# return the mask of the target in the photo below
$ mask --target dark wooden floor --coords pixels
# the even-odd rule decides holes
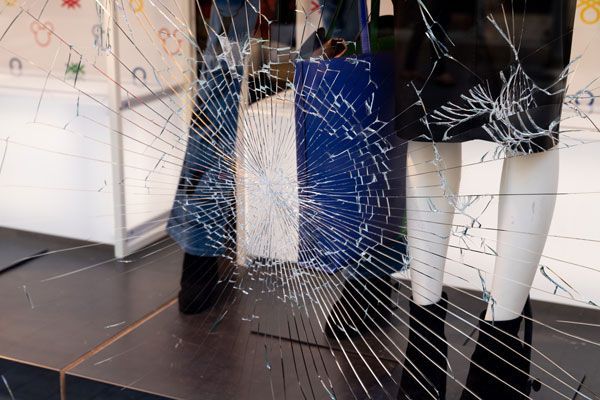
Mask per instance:
[[[112,261],[112,249],[107,246],[89,246],[85,243],[16,231],[0,230],[0,267],[44,249],[59,250],[0,275],[0,373],[7,381],[0,381],[0,399],[10,399],[9,387],[16,399],[60,399],[61,379],[64,399],[153,399],[166,398],[189,399],[361,399],[394,396],[401,371],[398,362],[405,347],[406,300],[401,297],[394,324],[386,332],[390,338],[370,337],[365,341],[330,343],[320,331],[327,303],[306,302],[284,296],[285,288],[266,284],[252,276],[233,276],[219,285],[217,305],[201,315],[182,316],[175,301],[182,256],[171,242],[163,242],[125,262]],[[574,395],[560,380],[573,387],[585,376],[588,389],[600,394],[600,348],[584,340],[599,341],[600,327],[564,324],[560,320],[600,323],[600,312],[536,302],[535,346],[541,354],[534,354],[534,361],[539,367],[532,372],[564,395],[560,396],[547,387],[531,396],[536,399],[571,399]],[[467,323],[474,318],[459,309],[477,314],[483,305],[477,298],[449,289],[453,306],[448,321],[447,337],[452,347],[449,358],[455,379],[464,381],[472,343],[463,344],[472,329]],[[460,387],[449,380],[449,400],[459,396]]]

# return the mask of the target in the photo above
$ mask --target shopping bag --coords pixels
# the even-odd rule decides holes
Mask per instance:
[[[372,249],[383,244],[393,245],[394,239],[398,239],[399,210],[389,203],[399,184],[390,180],[392,169],[390,155],[393,150],[394,126],[394,79],[393,58],[391,53],[379,53],[354,56],[329,60],[317,59],[300,60],[296,62],[294,78],[298,176],[300,207],[299,232],[299,264],[331,272],[348,267],[356,266],[372,255]]]

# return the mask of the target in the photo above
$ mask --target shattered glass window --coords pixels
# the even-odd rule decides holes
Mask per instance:
[[[0,0],[0,294],[0,399],[161,399],[600,399],[598,266],[596,260],[600,243],[598,165],[598,64],[600,60],[600,2],[593,0],[94,0]]]

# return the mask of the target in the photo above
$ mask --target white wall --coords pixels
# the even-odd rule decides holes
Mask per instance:
[[[125,246],[129,252],[145,242],[162,235],[177,183],[186,142],[192,101],[191,94],[194,61],[184,34],[193,35],[188,27],[193,26],[191,3],[185,0],[160,2],[159,7],[148,4],[138,12],[130,7],[120,11],[118,23],[126,33],[117,33],[105,16],[98,15],[95,3],[81,1],[79,6],[72,9],[61,7],[61,2],[51,2],[26,10],[33,15],[39,15],[41,6],[45,7],[39,22],[25,12],[13,23],[20,10],[19,5],[5,6],[0,15],[0,31],[6,32],[0,52],[0,104],[2,116],[0,130],[0,185],[0,226],[111,244],[117,242],[115,216],[124,214]],[[119,78],[114,72],[115,58],[99,48],[101,23],[104,30],[111,29],[112,49],[117,55]],[[65,73],[67,64],[84,65],[75,85],[74,74]],[[131,70],[145,70],[144,84],[135,80]],[[115,146],[111,139],[111,128],[122,142]],[[162,28],[168,31],[163,45],[159,32]],[[120,171],[122,179],[113,175],[114,170]],[[119,114],[115,120],[112,109],[118,109]],[[45,30],[40,21],[56,34]],[[122,197],[113,197],[113,192],[121,193]]]
[[[108,130],[99,125],[87,123],[81,119],[74,119],[77,100],[77,95],[58,84],[49,83],[37,116],[38,123],[33,122],[45,77],[41,74],[24,73],[17,81],[11,74],[0,74],[0,107],[3,116],[0,128],[0,159],[4,153],[3,167],[0,171],[0,226],[105,243],[113,243],[112,198],[110,192],[110,148]],[[108,124],[107,114],[99,104],[82,96],[79,106],[82,113],[104,124]],[[102,82],[90,82],[91,90],[102,88]],[[105,101],[104,93],[96,90],[94,95],[101,101]],[[69,120],[74,120],[66,130],[61,129]]]

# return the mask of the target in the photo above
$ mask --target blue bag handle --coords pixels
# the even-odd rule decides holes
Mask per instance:
[[[359,25],[361,28],[361,48],[363,54],[367,54],[371,52],[370,43],[368,21],[368,12],[366,0],[359,0]]]

